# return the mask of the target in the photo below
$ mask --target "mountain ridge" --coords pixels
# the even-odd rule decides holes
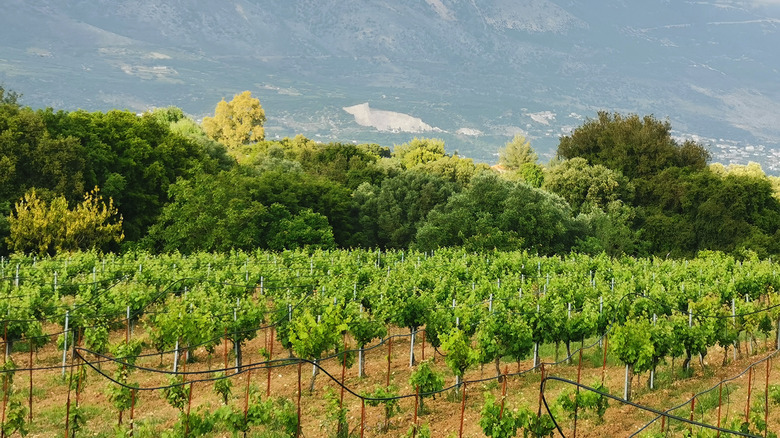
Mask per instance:
[[[322,141],[367,141],[398,145],[416,134],[384,132],[360,125],[341,108],[367,103],[374,109],[405,114],[441,129],[449,148],[483,161],[496,161],[493,154],[516,132],[526,133],[543,158],[551,157],[558,138],[600,110],[648,114],[670,120],[678,135],[706,137],[717,162],[759,161],[769,170],[779,171],[780,127],[780,60],[773,54],[780,43],[780,7],[777,3],[727,1],[689,2],[610,0],[594,4],[581,1],[511,0],[407,0],[387,1],[329,0],[208,2],[204,0],[84,0],[73,2],[10,0],[0,21],[0,82],[24,94],[23,104],[71,109],[105,110],[114,107],[142,111],[151,107],[176,105],[198,118],[211,113],[217,102],[247,88],[262,100],[268,116],[267,134],[273,137],[300,133]],[[462,135],[457,132],[478,132],[482,135]]]

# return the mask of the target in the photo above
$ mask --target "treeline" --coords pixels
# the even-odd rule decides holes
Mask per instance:
[[[572,252],[689,257],[704,249],[765,257],[780,253],[780,198],[777,178],[766,176],[758,165],[736,166],[711,165],[705,147],[690,141],[680,143],[671,137],[669,124],[650,117],[602,113],[560,139],[557,158],[542,166],[527,141],[518,136],[500,151],[500,165],[493,168],[445,151],[443,140],[419,139],[390,148],[372,144],[319,143],[301,136],[274,141],[264,140],[262,106],[246,92],[218,104],[214,117],[197,124],[177,108],[161,109],[138,115],[125,111],[102,112],[37,110],[19,105],[18,95],[0,90],[0,252],[52,252],[93,247],[114,251],[132,247],[162,252],[228,251],[232,249],[352,248],[356,247],[428,250],[443,247],[462,247],[472,252],[487,249],[525,249],[543,254]]]

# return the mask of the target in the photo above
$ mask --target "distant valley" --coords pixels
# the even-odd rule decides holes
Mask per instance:
[[[217,2],[202,0],[83,0],[70,2],[7,0],[0,18],[0,83],[24,94],[23,103],[35,107],[98,110],[122,108],[138,111],[175,104],[197,118],[210,114],[220,99],[248,89],[260,99],[268,116],[266,134],[271,138],[302,134],[320,141],[403,143],[416,136],[443,137],[449,150],[492,164],[497,150],[517,132],[526,133],[544,161],[552,157],[558,138],[602,110],[648,114],[670,121],[678,137],[696,138],[711,149],[715,161],[742,163],[758,160],[768,172],[780,174],[780,1],[713,1],[609,0],[602,2],[530,0],[405,0],[383,1],[334,0],[241,0]]]

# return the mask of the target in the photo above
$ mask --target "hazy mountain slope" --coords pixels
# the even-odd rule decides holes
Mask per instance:
[[[269,117],[268,136],[301,133],[323,140],[403,142],[413,135],[384,133],[360,125],[342,109],[367,102],[373,110],[404,113],[440,130],[450,148],[486,161],[514,132],[526,131],[543,156],[549,156],[560,135],[600,109],[654,114],[670,120],[680,133],[707,136],[718,160],[760,159],[766,166],[780,165],[777,153],[780,130],[780,58],[776,55],[780,40],[780,5],[756,1],[675,2],[656,0],[559,1],[467,0],[240,0],[217,2],[201,0],[86,0],[69,2],[8,0],[0,17],[0,82],[25,94],[25,104],[99,110],[118,106],[140,111],[153,106],[176,105],[198,116],[210,113],[218,100],[248,88],[261,98]]]

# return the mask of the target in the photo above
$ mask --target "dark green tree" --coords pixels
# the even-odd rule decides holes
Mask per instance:
[[[360,236],[359,244],[367,247],[378,246],[386,248],[407,248],[412,241],[419,226],[432,209],[447,202],[450,196],[459,189],[456,184],[441,177],[418,170],[404,171],[393,177],[386,178],[379,187],[372,185],[363,185],[356,191],[355,196],[359,216]]]
[[[157,250],[166,251],[178,251],[186,254],[198,251],[228,251],[232,249],[251,249],[264,246],[264,232],[268,227],[272,217],[267,207],[253,197],[254,179],[237,170],[222,172],[215,175],[202,174],[190,180],[180,180],[170,187],[171,202],[163,209],[158,221],[150,228],[147,243]]]
[[[293,215],[297,215],[307,209],[326,217],[331,228],[336,244],[340,246],[350,246],[353,241],[353,232],[356,218],[353,218],[353,201],[350,190],[338,183],[324,178],[311,175],[301,172],[287,172],[280,170],[269,170],[256,175],[253,191],[255,199],[265,205],[279,204],[284,207]]]
[[[113,199],[124,219],[126,240],[136,241],[145,235],[148,227],[155,222],[163,206],[168,200],[168,187],[180,177],[190,177],[200,171],[216,171],[219,163],[199,144],[171,131],[169,125],[161,122],[152,112],[139,116],[127,111],[110,111],[106,113],[79,111],[69,112],[48,110],[38,112],[52,138],[73,138],[81,148],[84,163],[83,180],[86,187],[100,186],[104,195]]]
[[[671,137],[671,126],[668,121],[662,122],[651,116],[640,117],[634,114],[625,116],[617,113],[611,114],[602,110],[596,119],[588,119],[585,124],[575,129],[571,135],[561,137],[557,152],[559,157],[566,159],[578,157],[584,158],[592,165],[600,164],[614,170],[618,170],[631,179],[653,175],[668,167],[691,167],[695,169],[704,169],[710,157],[705,148],[691,140],[680,144]]]
[[[515,183],[501,179],[493,173],[484,173],[475,177],[464,191],[452,196],[444,206],[434,209],[418,231],[415,244],[418,248],[425,250],[448,246],[466,246],[469,250],[510,249],[524,248],[546,254],[566,251],[573,246],[579,234],[584,232],[582,225],[573,219],[571,209],[562,198],[523,183]]]

